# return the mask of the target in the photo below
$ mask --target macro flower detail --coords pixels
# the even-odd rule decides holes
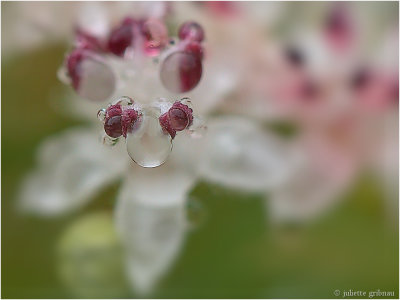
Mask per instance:
[[[175,136],[177,131],[181,131],[187,128],[192,125],[193,121],[193,110],[187,105],[181,102],[177,101],[172,106],[169,110],[159,117],[160,124],[163,130],[169,134],[173,139]]]
[[[103,141],[104,144],[115,145],[122,135],[126,140],[127,152],[134,162],[143,167],[156,167],[164,163],[172,149],[172,141],[175,137],[177,131],[182,131],[189,128],[193,125],[193,109],[190,107],[191,103],[189,99],[185,98],[172,104],[163,98],[146,105],[135,103],[130,97],[123,97],[114,104],[110,104],[106,109],[101,109],[98,113],[98,118],[103,122],[105,135]],[[191,128],[190,133],[194,133],[195,130],[204,127],[199,125],[198,128]]]
[[[126,85],[130,79],[130,75],[151,64],[155,65],[154,78],[159,78],[165,89],[173,93],[182,93],[192,91],[198,84],[202,76],[204,51],[201,43],[204,39],[204,32],[201,26],[194,22],[185,22],[178,30],[179,39],[169,38],[167,28],[163,21],[154,17],[140,18],[126,17],[104,37],[96,37],[79,27],[76,32],[73,50],[66,57],[64,65],[60,73],[60,77],[63,82],[72,86],[78,95],[86,99],[100,102],[109,100],[115,96],[121,96],[115,94],[122,86]]]
[[[117,102],[98,112],[98,117],[103,123],[104,132],[103,143],[114,146],[122,135],[125,139],[128,153],[134,162],[144,167],[156,167],[164,163],[172,149],[172,141],[175,137],[177,131],[181,131],[191,126],[193,122],[193,110],[189,100],[187,104],[185,98],[172,104],[165,100],[164,95],[177,94],[193,90],[198,84],[202,76],[203,68],[204,51],[201,43],[204,39],[204,32],[201,26],[194,22],[184,22],[178,30],[179,39],[169,39],[167,27],[162,20],[154,17],[126,17],[103,37],[96,37],[81,28],[76,30],[74,49],[66,56],[64,69],[65,77],[61,76],[64,81],[72,86],[79,95],[89,100],[100,102],[109,101],[118,97]],[[160,81],[157,83],[166,89],[165,93],[160,93],[157,98],[150,94],[139,97],[134,102],[131,98],[120,95],[131,94],[128,86],[133,85],[139,88],[143,85],[153,85],[155,79]],[[143,73],[144,81],[136,80],[135,76],[142,77],[138,73]],[[144,97],[156,100],[147,100]]]
[[[66,289],[62,296],[72,295],[79,298],[98,297],[152,298],[193,296],[193,292],[207,296],[203,287],[216,278],[198,276],[215,267],[219,270],[215,275],[225,287],[237,284],[246,275],[242,291],[253,291],[250,297],[277,295],[279,289],[293,294],[298,286],[298,274],[316,278],[332,266],[320,260],[319,268],[310,270],[303,264],[292,264],[294,257],[311,262],[315,253],[312,241],[334,240],[352,225],[350,218],[354,214],[358,229],[364,228],[364,215],[378,225],[387,207],[389,222],[396,221],[397,156],[398,102],[398,28],[392,14],[375,14],[374,4],[321,4],[315,10],[305,4],[253,2],[82,2],[53,4],[57,11],[43,9],[51,4],[12,4],[24,10],[23,19],[9,11],[5,40],[7,48],[15,38],[27,45],[35,40],[35,31],[47,28],[42,34],[56,45],[36,52],[30,45],[24,60],[7,63],[7,107],[18,113],[19,98],[26,107],[40,108],[20,118],[7,120],[5,161],[11,170],[15,167],[28,168],[31,162],[27,145],[33,147],[42,135],[52,133],[38,148],[35,166],[22,182],[17,203],[21,211],[49,218],[67,214],[65,220],[86,215],[89,211],[106,210],[106,215],[88,219],[89,227],[75,227],[72,247],[62,247],[60,265],[74,264],[74,272],[60,274]],[[372,185],[363,192],[364,176],[376,172],[391,194],[375,215],[380,195]],[[25,97],[11,84],[19,65],[26,66],[27,75],[35,76],[33,84],[26,85]],[[114,262],[117,256],[112,248],[119,252],[124,279],[93,263],[110,257]],[[66,87],[54,95],[51,80],[42,80],[43,86],[34,87],[39,78],[50,78],[64,51],[65,57],[57,75]],[[36,235],[21,233],[19,244],[33,243],[41,253],[47,253],[51,235],[42,246]],[[282,270],[284,260],[290,264],[288,281],[265,280]],[[369,261],[377,255],[365,234],[367,254],[356,261]],[[103,278],[128,286],[114,294]],[[12,203],[12,179],[20,174],[9,172],[6,196]],[[211,289],[222,297],[236,296],[212,284]],[[25,265],[13,273],[17,288]],[[72,27],[72,46],[65,52],[61,47],[70,37]],[[351,255],[332,243],[332,253]],[[343,240],[350,240],[359,230],[350,230]],[[8,227],[20,229],[18,217]],[[338,273],[326,280],[326,284],[342,276]],[[118,230],[115,238],[106,228]],[[38,126],[26,128],[38,119]],[[372,230],[378,238],[384,232]],[[335,218],[342,226],[332,226]],[[49,94],[51,107],[45,106]],[[357,235],[356,244],[365,237]],[[41,261],[29,266],[34,270]],[[215,242],[224,246],[215,250]],[[324,230],[307,230],[315,226]],[[361,198],[353,203],[352,196]]]

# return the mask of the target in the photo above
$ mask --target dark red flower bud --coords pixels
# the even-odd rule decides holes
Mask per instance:
[[[166,112],[159,117],[159,121],[162,128],[164,132],[164,133],[168,133],[171,137],[173,139],[176,135],[176,130],[174,130],[171,126],[168,112]]]
[[[127,108],[123,110],[122,115],[121,124],[122,122],[122,134],[126,139],[127,133],[132,132],[134,125],[138,118],[138,114],[137,111],[132,108]]]
[[[202,26],[195,22],[189,21],[190,22],[186,22],[180,26],[179,30],[178,35],[181,40],[191,40],[199,42],[202,42],[204,39],[204,31],[202,27]]]
[[[123,56],[127,48],[132,45],[134,38],[134,27],[136,23],[135,19],[130,18],[126,18],[119,27],[115,28],[111,33],[109,37],[108,43],[108,47],[109,51],[118,56]]]

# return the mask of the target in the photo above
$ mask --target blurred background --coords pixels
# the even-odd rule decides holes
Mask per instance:
[[[398,2],[152,2],[148,3],[22,2],[2,2],[2,298],[9,298],[333,298],[335,290],[387,291],[389,298],[398,298],[399,267],[398,196]],[[164,166],[148,171],[131,164],[125,152],[111,151],[103,155],[98,137],[97,111],[105,103],[94,103],[78,97],[72,88],[58,80],[57,74],[72,43],[76,26],[96,28],[112,27],[127,16],[159,11],[172,37],[181,22],[192,19],[202,25],[206,34],[204,74],[192,97],[209,124],[209,130],[199,142],[204,145],[199,165],[194,164],[196,152],[177,139],[170,161]],[[180,185],[186,185],[178,196],[184,200],[171,203],[165,200]],[[180,176],[186,180],[168,182]],[[161,184],[161,196],[154,193]],[[140,200],[151,197],[151,204]],[[146,94],[146,86],[140,92]]]

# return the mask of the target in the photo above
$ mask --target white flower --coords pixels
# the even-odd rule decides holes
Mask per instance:
[[[282,183],[291,171],[286,154],[287,145],[252,121],[238,116],[218,116],[206,118],[228,94],[234,92],[239,74],[231,71],[229,64],[231,56],[224,57],[223,48],[212,36],[206,48],[211,52],[205,61],[203,79],[195,89],[187,94],[192,99],[194,110],[205,117],[208,131],[202,138],[193,138],[184,132],[174,138],[174,148],[166,163],[157,168],[143,169],[131,161],[124,148],[125,141],[120,141],[112,148],[105,147],[99,140],[101,126],[95,116],[97,111],[104,103],[89,102],[74,96],[68,96],[67,111],[90,121],[92,125],[68,130],[48,139],[40,148],[37,168],[29,174],[23,184],[20,205],[25,210],[48,216],[58,215],[81,207],[110,183],[122,178],[122,184],[117,196],[115,215],[116,226],[126,250],[126,262],[127,272],[135,290],[144,295],[150,292],[162,274],[166,272],[181,248],[188,226],[185,213],[185,203],[191,190],[198,180],[203,179],[231,187],[260,192]],[[147,102],[161,96],[175,101],[177,96],[167,91],[160,82],[152,64],[136,68],[127,81],[118,80],[119,84],[113,97],[127,95],[139,102]],[[91,32],[101,35],[106,29],[102,6],[88,4],[87,10],[90,15]],[[123,75],[129,65],[123,65],[117,60],[109,60],[114,69]]]

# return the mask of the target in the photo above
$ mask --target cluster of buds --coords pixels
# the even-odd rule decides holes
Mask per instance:
[[[128,153],[135,162],[144,167],[157,167],[165,161],[172,149],[172,142],[178,132],[187,129],[191,135],[198,136],[198,131],[194,132],[200,123],[194,116],[190,101],[185,98],[173,103],[160,98],[163,93],[172,94],[186,93],[197,86],[202,76],[204,52],[203,48],[204,32],[201,26],[194,22],[185,22],[179,27],[176,38],[169,38],[167,28],[163,21],[155,18],[139,19],[127,17],[109,31],[107,35],[101,38],[90,34],[82,29],[77,30],[73,49],[66,57],[64,70],[66,82],[70,84],[81,97],[94,101],[106,102],[116,98],[119,99],[98,112],[98,117],[103,123],[104,130],[103,143],[114,146],[121,137],[125,138]],[[119,97],[123,94],[133,95],[139,99],[135,102],[129,97]],[[153,95],[151,89],[143,91],[147,86],[157,90],[160,95]],[[154,86],[158,80],[160,86]],[[140,92],[135,96],[135,90]],[[148,90],[149,95],[144,99]]]
[[[139,128],[147,107],[136,104],[130,97],[123,97],[114,104],[110,104],[106,109],[101,109],[98,113],[98,117],[103,123],[105,132],[109,138],[116,139],[122,136],[126,138],[128,133],[130,133]],[[190,106],[190,101],[188,98],[184,98],[179,101],[175,101],[168,109],[168,102],[158,102],[156,106],[152,105],[151,108],[159,108],[160,116],[158,117],[159,123],[164,134],[168,134],[173,139],[175,138],[177,131],[182,131],[190,127],[193,123],[193,110]]]
[[[157,57],[158,69],[159,74],[154,75],[159,77],[164,88],[173,93],[185,93],[196,87],[200,80],[202,75],[203,48],[204,32],[201,26],[194,22],[185,22],[179,27],[177,39],[170,38],[164,22],[156,18],[138,19],[128,17],[111,30],[107,37],[99,38],[81,29],[77,29],[73,50],[65,57],[65,82],[71,85],[81,97],[95,101],[105,101],[113,96],[117,85],[118,73],[110,62],[114,59],[130,60],[152,58]]]
[[[135,162],[144,167],[153,167],[158,166],[164,162],[172,149],[172,142],[178,131],[182,131],[188,129],[191,134],[197,129],[193,122],[199,119],[193,115],[193,111],[189,98],[184,98],[171,104],[170,102],[160,99],[147,105],[136,103],[129,97],[123,97],[116,102],[98,112],[98,117],[103,123],[105,135],[103,139],[104,144],[114,145],[122,135],[126,140],[126,145],[128,153]]]

